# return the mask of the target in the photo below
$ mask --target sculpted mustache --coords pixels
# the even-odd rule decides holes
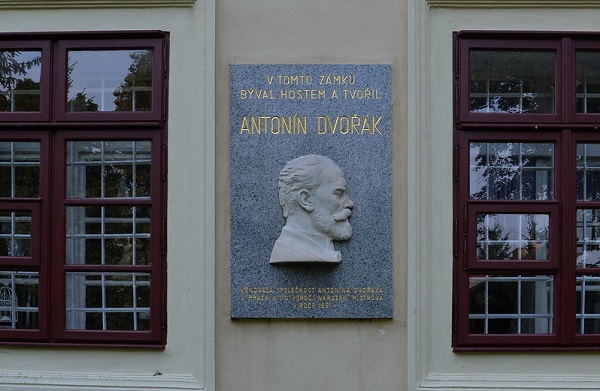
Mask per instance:
[[[351,210],[349,209],[344,209],[344,210],[338,213],[333,215],[333,219],[336,221],[344,221],[348,219],[352,214]]]

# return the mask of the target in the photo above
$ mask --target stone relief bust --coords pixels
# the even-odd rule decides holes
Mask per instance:
[[[349,221],[354,203],[346,194],[346,182],[342,170],[329,158],[318,155],[304,155],[288,162],[280,173],[278,185],[279,199],[286,222],[275,244],[271,254],[270,263],[303,262],[338,263],[342,260],[341,253],[333,248],[333,241],[345,241],[351,239],[352,231]]]

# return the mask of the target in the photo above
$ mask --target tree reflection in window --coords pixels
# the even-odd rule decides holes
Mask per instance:
[[[555,56],[553,52],[535,52],[472,50],[470,56],[470,111],[486,113],[554,113],[554,66]]]
[[[100,111],[152,111],[152,70],[153,50],[108,50],[84,51],[78,50],[69,52],[68,81],[68,93],[67,110],[71,112]]]
[[[152,107],[152,98],[151,94],[152,78],[152,52],[148,50],[143,51],[137,51],[129,55],[133,61],[129,68],[129,72],[124,81],[113,93],[116,98],[114,102],[116,106],[116,111],[151,111]]]
[[[35,112],[40,111],[40,82],[41,52],[37,51],[21,51],[8,50],[4,51],[0,51],[0,111],[5,112]]]
[[[470,147],[470,198],[477,200],[539,200],[552,199],[554,195],[554,145],[549,143],[527,143],[509,142],[489,143],[471,142]]]
[[[549,215],[545,214],[493,214],[477,213],[477,259],[482,260],[509,261],[544,260],[548,259],[549,243]]]

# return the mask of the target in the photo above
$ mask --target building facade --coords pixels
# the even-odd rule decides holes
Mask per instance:
[[[440,0],[310,1],[95,0],[6,1],[0,1],[0,54],[15,61],[5,63],[0,118],[0,244],[0,350],[0,389],[47,390],[378,390],[600,390],[596,353],[595,266],[582,254],[594,255],[596,210],[594,162],[598,119],[594,116],[595,54],[600,51],[599,4],[595,1],[496,1]],[[230,68],[231,64],[386,64],[391,65],[393,309],[393,319],[232,319],[230,309]],[[492,196],[492,179],[473,173],[511,170],[510,186],[496,180],[497,195],[519,187],[520,196]],[[476,76],[477,54],[496,59],[496,77]],[[497,217],[523,228],[515,237],[493,231]],[[97,85],[121,58],[125,69],[109,88]],[[493,158],[507,158],[518,144],[518,163],[492,163]],[[98,106],[104,88],[118,108]],[[97,176],[109,160],[118,171]],[[153,66],[146,85],[141,80],[147,63]],[[492,307],[494,298],[511,308]],[[105,60],[85,56],[104,52]],[[25,88],[25,78],[37,85]],[[486,197],[472,195],[485,189]]]

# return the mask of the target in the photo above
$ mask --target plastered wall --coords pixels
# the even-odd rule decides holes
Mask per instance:
[[[406,11],[404,1],[375,0],[366,2],[361,0],[256,1],[246,2],[225,0],[217,2],[216,110],[216,223],[217,246],[216,251],[216,371],[217,389],[225,391],[318,390],[338,391],[355,390],[406,390],[406,195],[404,191],[407,159],[405,95],[406,71]],[[392,64],[392,89],[394,217],[394,320],[231,320],[229,313],[229,65],[246,63],[313,64],[348,63],[361,64],[375,63]]]

